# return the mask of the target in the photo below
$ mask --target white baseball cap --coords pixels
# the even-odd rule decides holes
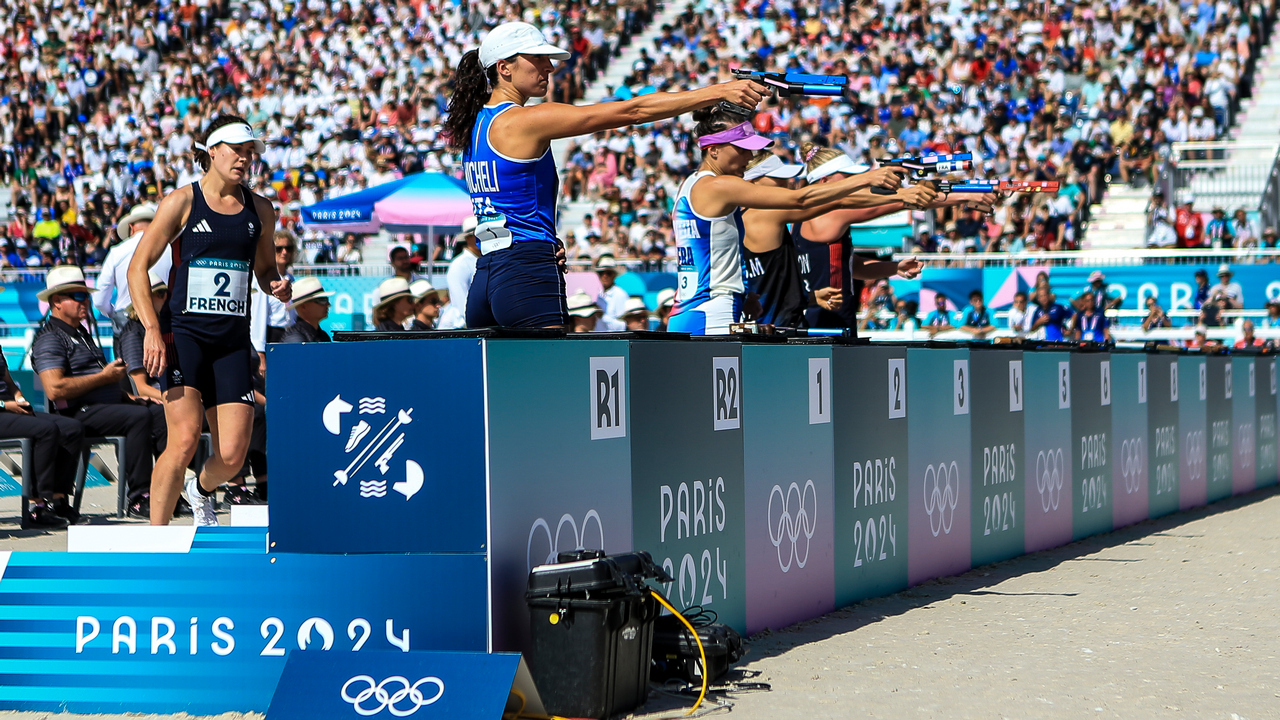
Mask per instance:
[[[248,124],[242,123],[233,123],[219,127],[208,135],[205,144],[195,143],[195,147],[207,152],[209,148],[221,143],[234,144],[253,142],[255,151],[260,154],[265,153],[266,149],[265,144],[259,139],[254,136],[252,128]]]
[[[522,22],[508,22],[498,26],[489,33],[480,46],[479,57],[482,67],[487,68],[494,66],[498,61],[520,54],[547,55],[556,60],[567,60],[571,55],[568,51],[548,43],[541,31],[533,25]]]

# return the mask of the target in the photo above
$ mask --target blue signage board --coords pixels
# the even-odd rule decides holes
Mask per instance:
[[[266,710],[289,651],[310,648],[326,655],[419,650],[484,651],[487,644],[486,564],[483,555],[256,555],[228,552],[156,554],[17,552],[0,555],[0,707],[21,710],[92,713],[142,712],[207,714]]]
[[[486,500],[483,362],[480,339],[424,339],[316,344],[274,344],[269,347],[268,367],[287,370],[268,371],[268,449],[274,466],[289,469],[272,475],[271,537],[277,552],[340,553],[414,552],[483,552],[486,544]]]

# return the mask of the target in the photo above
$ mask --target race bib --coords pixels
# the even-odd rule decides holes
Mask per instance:
[[[206,314],[229,315],[243,317],[247,315],[247,303],[249,283],[249,262],[243,261],[203,258],[198,258],[191,261],[188,267],[187,300],[185,312]]]
[[[693,266],[679,266],[677,274],[677,291],[676,298],[678,302],[688,301],[697,291],[699,274],[697,268]]]
[[[511,240],[512,234],[507,226],[505,214],[479,216],[475,234],[476,241],[480,243],[497,240]]]

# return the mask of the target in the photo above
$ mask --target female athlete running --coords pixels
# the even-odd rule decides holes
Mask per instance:
[[[212,452],[199,477],[187,482],[186,491],[198,525],[217,525],[212,502],[214,490],[241,470],[252,433],[254,410],[252,371],[257,362],[249,336],[248,294],[251,274],[262,289],[286,303],[291,298],[291,284],[278,274],[272,243],[277,216],[269,201],[251,192],[244,184],[254,155],[265,150],[245,120],[225,114],[213,120],[194,156],[206,172],[199,181],[173,191],[161,201],[154,220],[143,236],[128,270],[129,287],[133,297],[149,296],[148,270],[165,251],[172,253],[173,265],[169,280],[170,298],[157,315],[150,303],[134,303],[144,329],[144,364],[149,375],[158,378],[164,397],[169,443],[154,467],[151,489],[151,524],[168,524],[178,498],[183,475],[196,449],[205,416],[212,436]]]

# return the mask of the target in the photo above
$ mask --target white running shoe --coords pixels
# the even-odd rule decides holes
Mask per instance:
[[[214,498],[202,495],[199,490],[197,477],[192,477],[186,481],[185,486],[186,495],[193,512],[193,524],[197,526],[218,526],[218,522],[214,508]]]

